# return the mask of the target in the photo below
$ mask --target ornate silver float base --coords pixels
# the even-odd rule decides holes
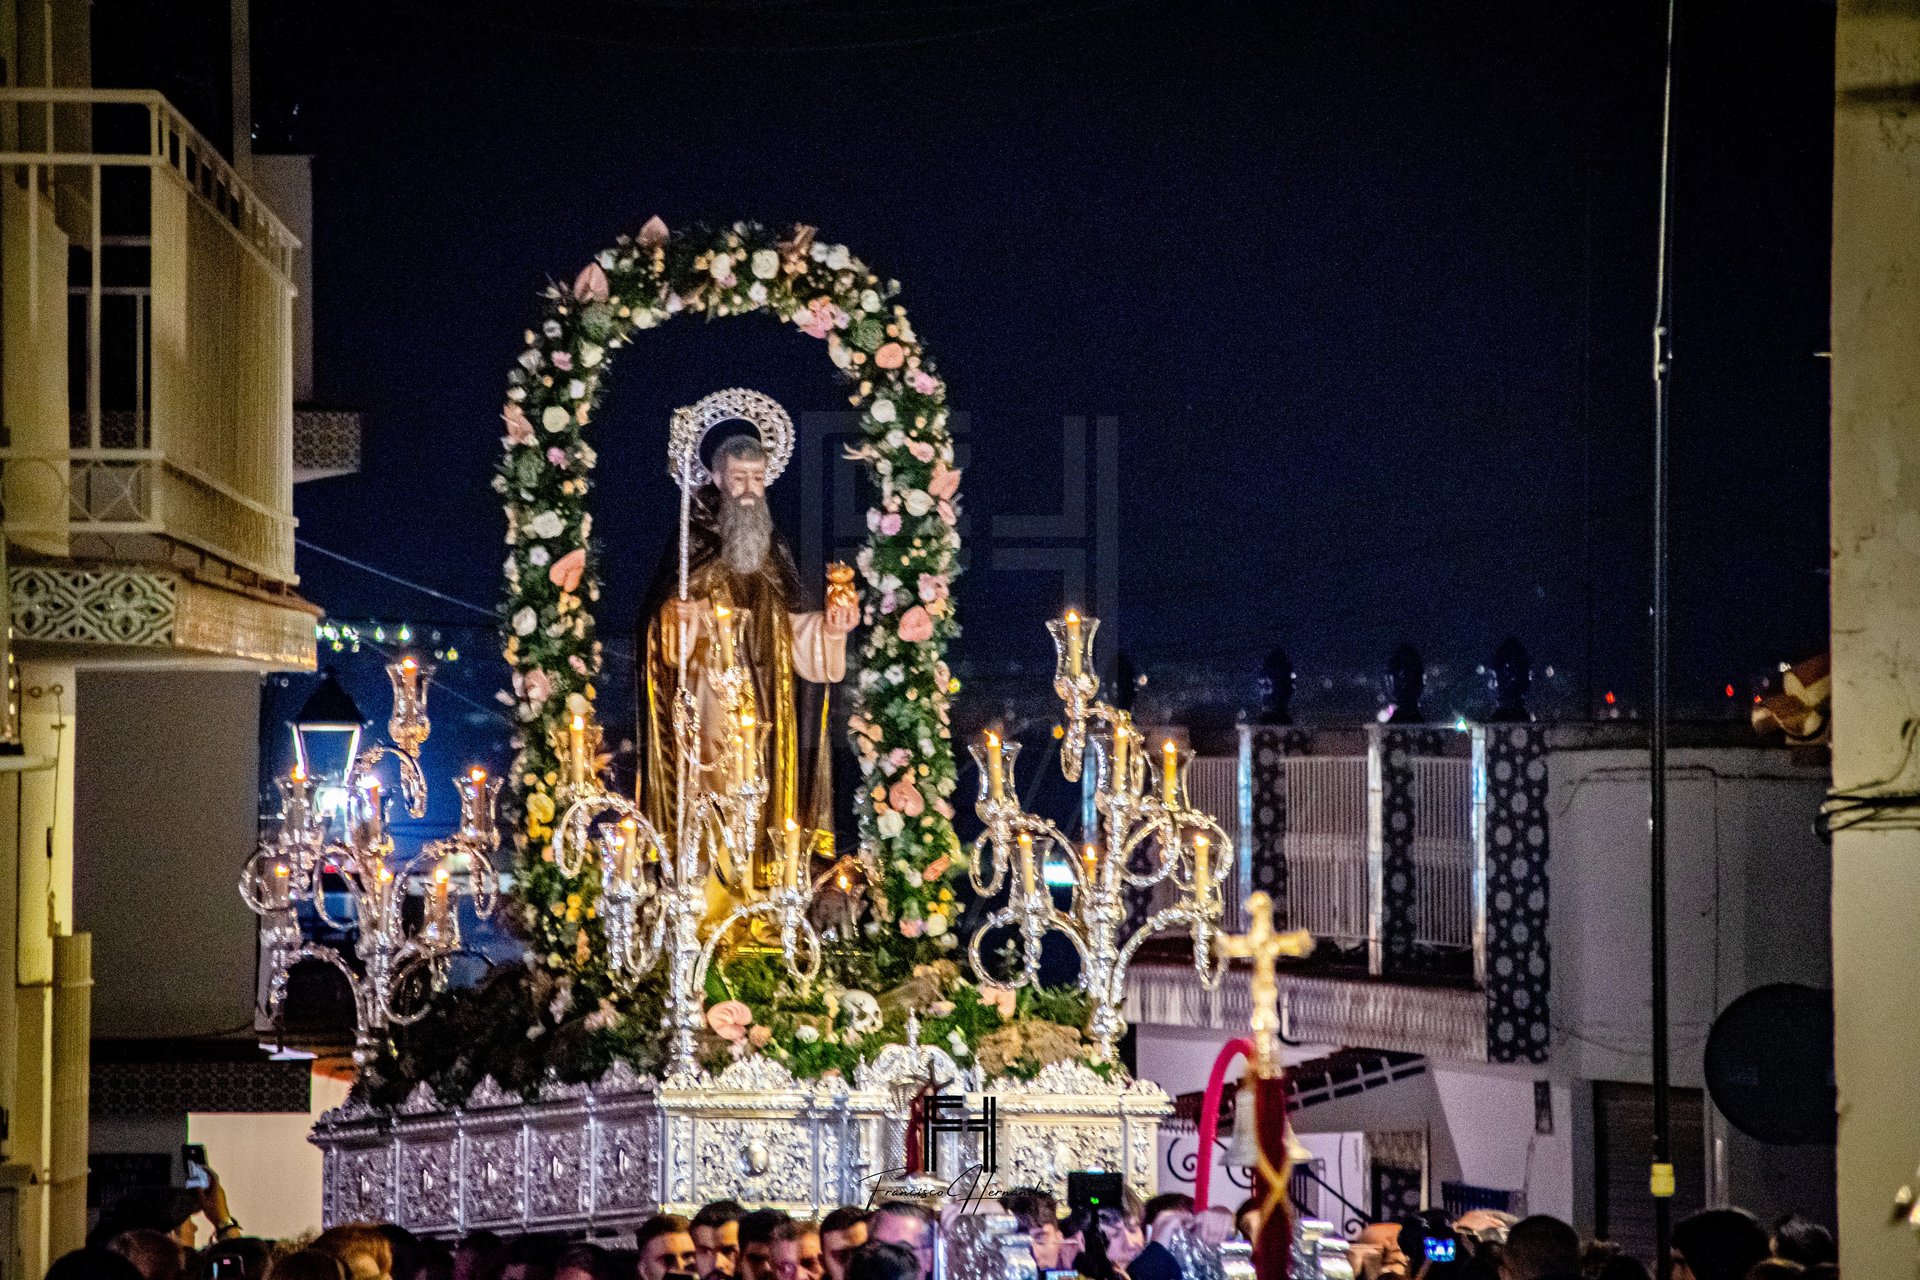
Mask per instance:
[[[442,1110],[423,1087],[394,1112],[351,1103],[323,1116],[310,1138],[325,1154],[323,1222],[392,1221],[422,1235],[451,1236],[480,1228],[574,1232],[631,1226],[658,1210],[686,1213],[721,1197],[813,1218],[840,1204],[867,1202],[878,1179],[902,1168],[911,1083],[933,1058],[950,1079],[966,1079],[938,1049],[902,1047],[861,1072],[857,1081],[796,1082],[778,1062],[750,1057],[713,1078],[703,1074],[654,1082],[618,1065],[594,1085],[552,1085],[531,1104],[484,1080],[462,1109]],[[999,1168],[987,1189],[1037,1184],[1064,1194],[1066,1174],[1079,1169],[1119,1170],[1142,1197],[1154,1192],[1158,1128],[1170,1108],[1166,1094],[1150,1082],[1108,1081],[1079,1064],[1055,1064],[1033,1081],[995,1080],[988,1087],[999,1107]],[[978,1139],[944,1136],[940,1168],[953,1176],[978,1163]],[[979,1109],[978,1081],[970,1081],[972,1109]]]

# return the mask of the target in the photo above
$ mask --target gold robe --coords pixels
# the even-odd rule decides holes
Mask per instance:
[[[751,674],[756,717],[765,730],[761,752],[761,773],[770,783],[752,856],[756,884],[770,884],[776,855],[769,832],[784,831],[788,819],[806,828],[831,824],[831,800],[823,742],[817,745],[815,785],[802,794],[795,679],[829,684],[845,678],[845,637],[827,634],[822,612],[792,613],[785,578],[774,558],[752,575],[737,574],[719,556],[708,556],[689,571],[688,599],[738,610],[742,635],[736,658]],[[646,674],[643,709],[646,747],[642,793],[649,820],[674,846],[680,765],[672,728],[674,694],[679,685],[679,625],[675,599],[667,599],[648,619],[645,644]],[[690,646],[685,680],[701,705],[702,758],[710,764],[722,759],[729,734],[709,672],[719,664],[709,625],[687,624]],[[726,885],[733,896],[740,896],[740,886]]]

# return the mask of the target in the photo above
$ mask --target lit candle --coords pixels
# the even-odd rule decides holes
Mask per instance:
[[[291,779],[296,785],[305,783],[307,779],[306,771],[303,764],[296,762],[292,770]]]
[[[615,838],[616,846],[616,858],[615,873],[619,883],[628,884],[635,880],[635,856],[637,852],[637,822],[629,817],[621,822]]]
[[[1004,776],[1001,738],[994,732],[988,731],[986,735],[989,790],[991,799],[997,802],[1004,798]]]
[[[577,714],[572,717],[570,727],[570,741],[571,773],[573,784],[584,785],[588,770],[586,742],[586,723],[584,715]]]
[[[1089,844],[1083,848],[1083,858],[1085,870],[1085,883],[1092,884],[1096,880],[1098,868],[1098,853],[1095,845]]]
[[[1166,807],[1171,810],[1176,807],[1178,784],[1178,749],[1172,738],[1163,742],[1163,800]]]
[[[1064,618],[1067,641],[1067,667],[1070,676],[1078,677],[1082,674],[1083,662],[1083,647],[1080,616],[1074,610],[1069,610]]]
[[[417,687],[419,669],[416,661],[412,656],[407,656],[402,659],[400,664],[405,692],[410,699],[417,695]]]
[[[743,711],[740,716],[739,725],[737,768],[740,782],[747,782],[757,774],[758,753],[757,748],[757,719],[751,711]]]
[[[1196,900],[1204,903],[1210,890],[1209,839],[1205,834],[1196,834],[1194,844],[1194,889]]]
[[[785,884],[790,889],[797,888],[799,877],[800,843],[800,828],[793,819],[787,819],[785,826]]]
[[[1131,733],[1126,724],[1116,723],[1113,730],[1113,759],[1114,775],[1112,781],[1112,790],[1117,794],[1129,791],[1131,782],[1130,775],[1129,744]]]
[[[433,917],[437,920],[445,919],[448,910],[450,891],[450,872],[443,862],[435,868],[432,884],[432,905]]]
[[[1023,888],[1025,896],[1030,899],[1036,895],[1036,878],[1034,862],[1032,836],[1023,830],[1018,837],[1018,844]]]
[[[721,658],[722,668],[732,668],[735,663],[734,640],[732,624],[732,610],[726,606],[716,603],[713,608],[713,613]]]

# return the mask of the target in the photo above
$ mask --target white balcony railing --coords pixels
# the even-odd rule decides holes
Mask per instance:
[[[295,582],[292,500],[292,262],[299,243],[208,143],[159,94],[141,91],[0,88],[0,220],[7,224],[0,260],[10,300],[0,338],[4,369],[4,497],[8,540],[45,555],[109,559],[146,557],[153,538],[188,547],[277,585]]]
[[[1366,753],[1281,757],[1276,785],[1284,800],[1285,824],[1279,844],[1286,871],[1285,925],[1309,930],[1321,943],[1344,951],[1365,949],[1370,972],[1384,973],[1387,824],[1382,736],[1377,731],[1367,736]],[[1470,954],[1476,981],[1484,981],[1486,913],[1485,752],[1481,729],[1468,734],[1465,755],[1417,756],[1411,760],[1412,943],[1420,952]],[[1233,832],[1242,870],[1228,889],[1228,928],[1238,927],[1250,865],[1251,841],[1242,824],[1250,821],[1251,747],[1243,741],[1241,758],[1196,759],[1191,777],[1195,801]]]

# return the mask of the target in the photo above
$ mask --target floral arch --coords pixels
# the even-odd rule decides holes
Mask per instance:
[[[610,991],[592,873],[569,878],[546,855],[562,768],[559,749],[572,714],[592,713],[604,660],[592,612],[600,594],[588,499],[596,455],[586,436],[616,354],[642,333],[680,314],[712,318],[767,313],[823,344],[860,414],[864,440],[849,456],[868,465],[880,495],[857,566],[863,581],[863,635],[850,726],[863,777],[857,805],[858,835],[878,918],[893,950],[910,954],[950,945],[955,906],[950,885],[964,858],[952,826],[955,765],[949,734],[949,698],[957,688],[942,655],[958,629],[948,589],[957,570],[958,483],[945,403],[946,392],[896,296],[898,283],[882,279],[841,245],[824,243],[805,225],[781,235],[753,222],[672,232],[657,218],[595,257],[569,285],[551,284],[541,297],[542,315],[509,377],[500,462],[493,482],[507,513],[503,649],[514,676],[510,700],[519,726],[513,784],[518,818],[519,896],[529,945],[548,971],[569,976],[581,997]]]

